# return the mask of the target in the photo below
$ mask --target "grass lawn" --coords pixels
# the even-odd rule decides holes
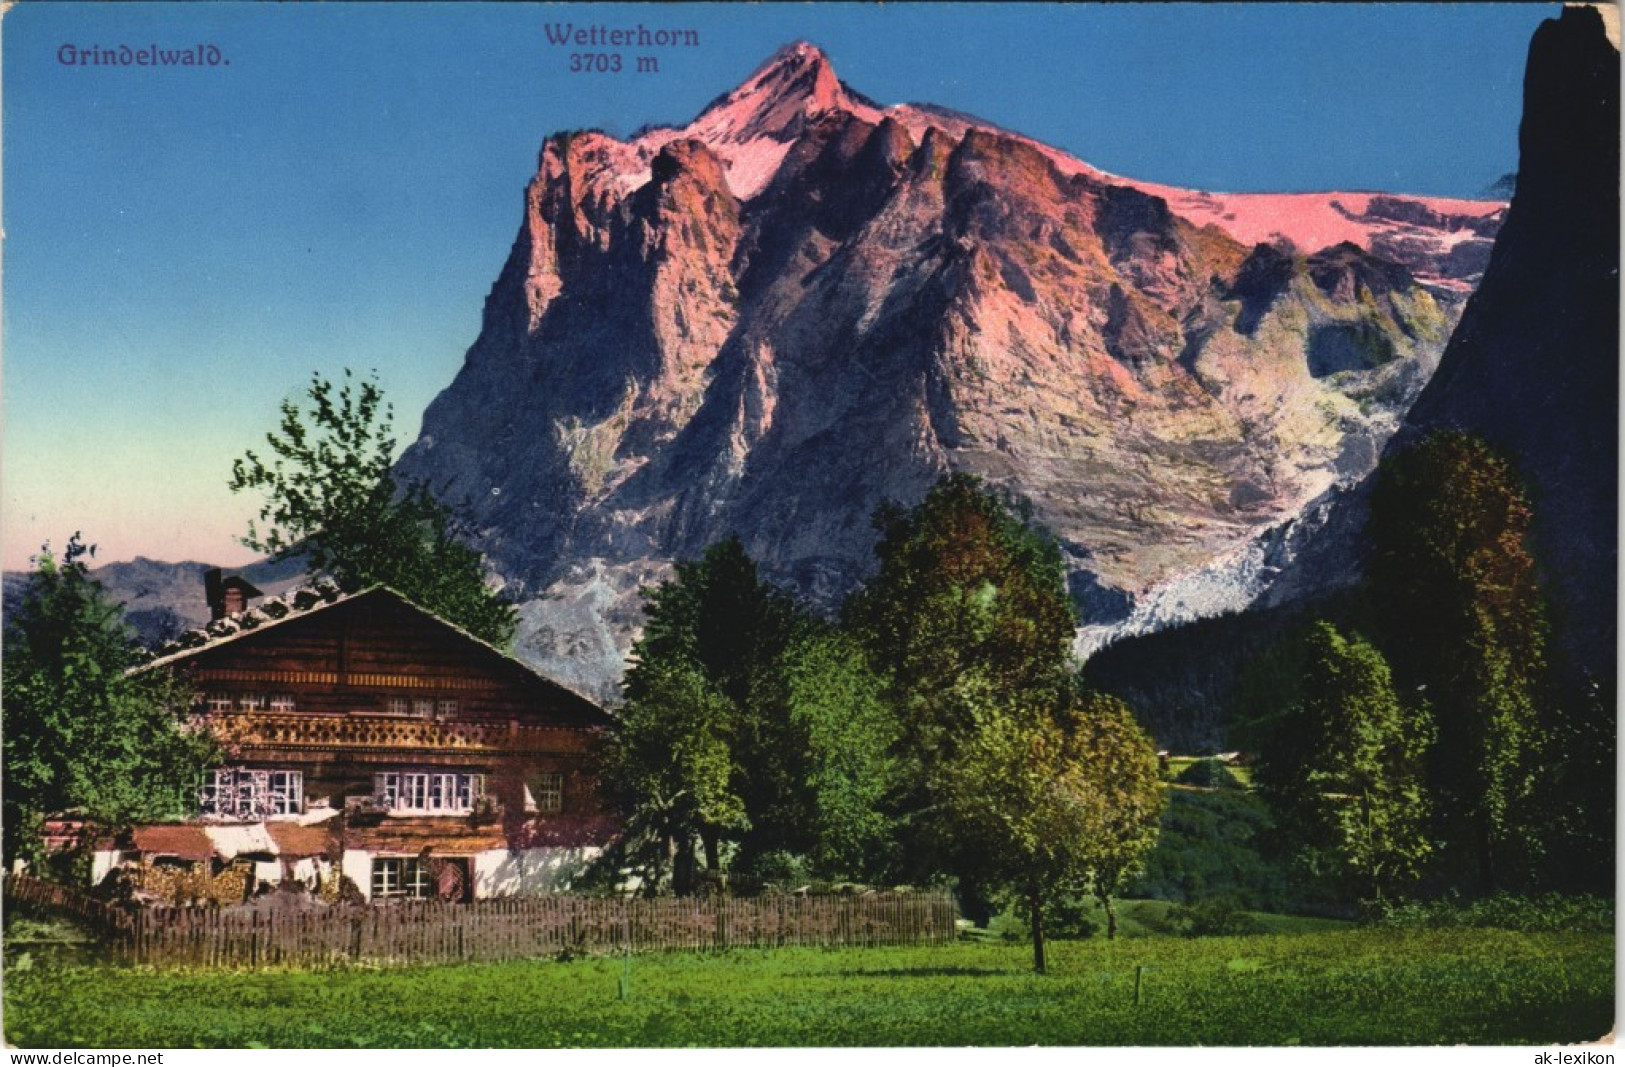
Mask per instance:
[[[1595,934],[1534,934],[1482,929],[1418,930],[1325,927],[1230,938],[1141,937],[1053,944],[1050,975],[1031,974],[1029,945],[966,942],[941,948],[739,950],[720,955],[639,956],[631,962],[629,999],[618,999],[621,959],[598,959],[375,970],[177,973],[72,962],[35,947],[26,961],[13,944],[3,989],[7,1040],[25,1047],[688,1046],[1482,1044],[1571,1042],[1597,1038],[1613,1027],[1614,938]],[[1134,1003],[1136,968],[1142,968],[1141,1003]]]

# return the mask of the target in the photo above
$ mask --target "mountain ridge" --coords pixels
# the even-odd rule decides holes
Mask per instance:
[[[760,140],[780,141],[795,117],[841,110],[872,124],[893,117],[918,141],[933,124],[957,140],[973,127],[1017,139],[1035,147],[1067,174],[1080,174],[1165,198],[1183,217],[1217,225],[1250,244],[1282,237],[1314,250],[1343,241],[1366,242],[1374,235],[1394,245],[1387,250],[1407,254],[1398,243],[1406,236],[1381,209],[1387,203],[1419,204],[1452,222],[1447,231],[1490,239],[1507,203],[1500,199],[1412,195],[1379,190],[1260,192],[1201,191],[1114,174],[1020,132],[963,111],[925,103],[879,104],[839,80],[825,51],[809,41],[795,41],[780,48],[737,87],[716,96],[688,126],[645,126],[623,142],[600,132],[607,140],[628,147],[643,165],[669,140],[681,136],[738,145],[753,151],[723,152],[733,189],[737,197],[747,200],[760,192],[770,168],[780,160]],[[1427,282],[1458,293],[1469,292],[1476,273],[1465,278],[1449,273],[1427,273]],[[774,86],[790,90],[809,82],[814,89],[800,98],[766,92]],[[622,179],[633,186],[647,179],[646,171],[633,167]],[[779,116],[778,122],[756,119],[762,113]],[[1487,259],[1487,240],[1478,251]]]
[[[1497,226],[1503,205],[1378,194],[1209,194],[1118,179],[1050,146],[980,121],[906,104],[883,108],[843,85],[824,52],[804,42],[786,46],[685,126],[652,128],[624,141],[588,130],[545,140],[516,239],[487,299],[480,332],[455,380],[431,405],[399,468],[470,510],[481,546],[522,604],[521,654],[608,695],[638,622],[636,589],[725,535],[739,534],[770,576],[830,608],[871,568],[870,514],[884,501],[912,504],[944,472],[964,469],[1028,500],[1065,546],[1076,601],[1090,615],[1081,653],[1119,634],[1232,602],[1237,585],[1221,564],[1289,525],[1322,492],[1363,475],[1434,367]],[[1245,562],[1247,598],[1268,584],[1280,561]],[[1201,596],[1158,599],[1157,590],[1203,574]]]

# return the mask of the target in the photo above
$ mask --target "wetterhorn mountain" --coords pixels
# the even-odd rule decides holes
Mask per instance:
[[[515,244],[486,302],[482,329],[455,381],[434,402],[400,468],[469,510],[487,554],[525,604],[520,653],[575,683],[607,692],[640,618],[635,589],[719,538],[737,533],[768,573],[829,606],[871,570],[874,508],[886,499],[912,505],[944,471],[969,470],[1032,501],[1036,517],[1063,539],[1089,646],[1128,630],[1247,604],[1268,577],[1256,545],[1290,526],[1315,497],[1364,476],[1433,370],[1484,265],[1505,204],[1358,193],[1217,195],[1115,178],[1051,147],[958,113],[914,105],[880,107],[844,85],[815,46],[790,45],[683,129],[655,128],[624,142],[596,132],[559,133],[545,141]]]

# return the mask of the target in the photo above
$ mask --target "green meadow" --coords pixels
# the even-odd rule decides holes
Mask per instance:
[[[93,944],[64,944],[59,924],[10,930],[4,991],[5,1037],[20,1047],[514,1047],[1513,1044],[1587,1041],[1614,1026],[1614,937],[1595,933],[1521,932],[1485,928],[1406,929],[1260,917],[1259,935],[1189,938],[1149,934],[1150,912],[1129,903],[1124,938],[1054,942],[1048,975],[1033,974],[1029,946],[992,937],[935,948],[761,950],[436,967],[302,971],[159,971],[97,963]]]

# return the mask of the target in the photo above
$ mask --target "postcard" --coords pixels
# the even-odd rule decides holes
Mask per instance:
[[[1033,1048],[1573,1045],[1607,1040],[1614,1025],[1619,332],[1619,21],[1612,4],[21,3],[4,10],[3,680],[6,1042],[29,1049]]]

